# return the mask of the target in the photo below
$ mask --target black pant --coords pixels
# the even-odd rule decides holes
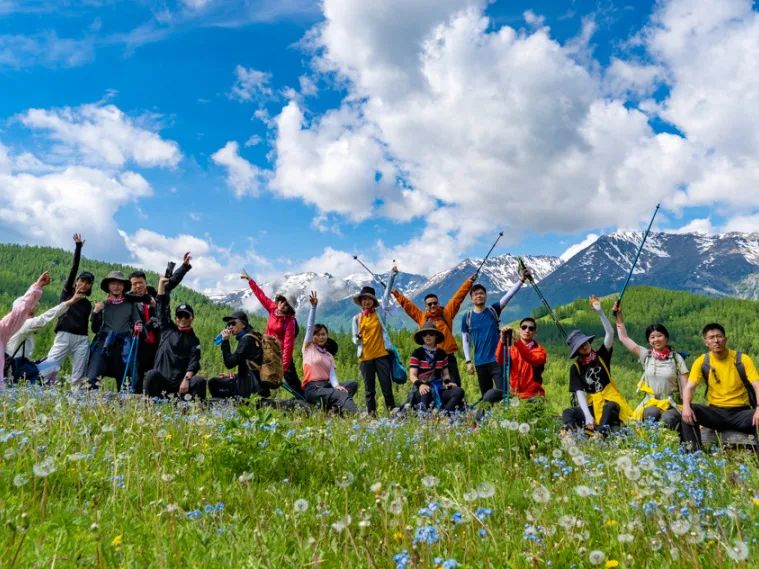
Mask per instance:
[[[388,355],[373,359],[360,362],[360,371],[364,381],[366,406],[369,413],[376,413],[376,390],[375,377],[378,379],[383,396],[386,408],[391,409],[395,407],[394,397],[392,387],[392,366],[391,357],[388,353]]]
[[[461,378],[455,353],[447,355],[448,363],[448,368],[450,376],[451,381],[455,384],[460,387],[462,382],[461,383]]]
[[[132,382],[130,387],[133,393],[143,393],[144,385],[144,380],[145,374],[149,372],[153,368],[158,347],[158,343],[149,344],[141,340],[139,347],[138,354],[138,372],[137,377],[131,378]]]
[[[620,413],[620,405],[612,401],[606,401],[603,406],[601,419],[597,426],[600,431],[608,431],[610,427],[619,425],[621,422],[619,417]],[[562,416],[563,425],[568,428],[576,427],[585,425],[585,416],[580,406],[569,408],[564,410]],[[589,409],[592,416],[594,413],[592,404]]]
[[[446,389],[440,388],[441,411],[450,412],[460,409],[463,409],[464,391],[461,387],[457,386]],[[414,408],[432,409],[435,405],[435,399],[434,388],[430,385],[430,391],[423,396],[419,391],[415,386],[411,397],[411,403]]]
[[[690,405],[696,418],[696,425],[688,425],[683,420],[681,435],[683,441],[693,448],[701,448],[702,444],[701,440],[700,425],[718,431],[732,430],[750,434],[757,434],[753,424],[754,409],[748,406],[726,408],[710,405],[694,404]]]
[[[284,379],[287,383],[297,394],[302,395],[304,394],[302,389],[300,380],[298,376],[294,359],[292,359],[288,367],[284,372]]]
[[[659,408],[655,406],[651,406],[643,409],[643,419],[645,420],[657,422],[661,421],[668,429],[680,431],[681,423],[681,416],[678,410],[673,407],[664,412]]]
[[[484,398],[488,390],[495,388],[502,390],[503,386],[503,366],[495,362],[475,366],[476,373],[481,394]]]
[[[353,413],[357,413],[358,409],[353,399],[358,387],[357,382],[351,381],[341,385],[346,388],[347,392],[343,392],[333,388],[327,379],[322,381],[312,381],[307,384],[305,390],[305,398],[308,403],[314,404],[321,403],[323,410],[336,410],[340,412]]]
[[[90,388],[97,389],[100,383],[99,379],[105,376],[115,377],[117,385],[117,391],[121,390],[128,355],[132,340],[131,336],[123,336],[110,333],[96,336],[90,348],[86,377]]]
[[[246,397],[255,394],[265,398],[270,396],[270,389],[260,381],[255,375],[245,377],[242,383],[239,376],[235,375],[234,377],[213,377],[208,380],[208,389],[212,397],[217,398]]]
[[[169,394],[178,394],[180,386],[182,382],[183,376],[176,379],[170,379],[165,377],[157,370],[150,370],[145,374],[144,381],[144,385],[145,393],[151,397],[164,397]],[[206,396],[206,379],[196,375],[190,379],[190,385],[188,393],[193,398],[204,400]]]

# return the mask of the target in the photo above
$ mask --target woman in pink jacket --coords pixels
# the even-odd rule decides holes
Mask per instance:
[[[0,390],[5,386],[5,369],[6,359],[5,350],[6,344],[10,339],[21,327],[26,319],[30,317],[42,294],[42,289],[51,282],[51,278],[48,272],[44,272],[37,280],[27,291],[24,296],[14,302],[12,310],[0,320]]]
[[[251,277],[244,271],[240,277],[247,281],[253,293],[269,315],[264,334],[275,337],[279,340],[282,347],[282,362],[285,380],[296,393],[303,395],[299,378],[293,360],[293,350],[297,333],[297,324],[295,316],[295,309],[286,297],[278,293],[273,300],[269,298]]]

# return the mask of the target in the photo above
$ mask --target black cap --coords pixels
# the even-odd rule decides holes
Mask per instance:
[[[177,306],[175,310],[175,316],[179,316],[181,314],[186,314],[194,318],[194,309],[188,304],[184,303]]]
[[[248,322],[248,317],[246,313],[242,310],[238,310],[233,312],[227,316],[223,317],[222,321],[227,322],[231,320],[238,320],[243,321],[247,326]]]
[[[92,283],[94,282],[95,278],[94,274],[88,271],[82,271],[77,278],[78,279],[82,280],[86,280]]]

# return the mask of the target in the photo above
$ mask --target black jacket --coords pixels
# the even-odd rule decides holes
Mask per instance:
[[[138,296],[129,292],[125,296],[128,302],[136,303],[138,307],[139,313],[144,322],[145,328],[145,333],[152,332],[154,336],[158,337],[160,333],[160,319],[157,307],[148,306],[147,318],[145,314],[145,306],[150,304],[151,300],[157,299],[157,292],[155,288],[148,286],[146,295]],[[193,266],[181,263],[174,271],[166,285],[166,293],[167,295],[180,284],[185,276]],[[160,340],[156,339],[156,343]]]
[[[190,371],[196,374],[200,369],[201,352],[200,341],[193,330],[181,331],[170,318],[170,298],[168,294],[158,295],[156,308],[158,315],[160,336],[159,345],[155,360],[154,369],[160,372],[162,376],[171,381],[181,382],[186,372]]]
[[[247,397],[254,393],[259,391],[259,386],[258,371],[250,369],[247,362],[251,361],[260,366],[263,361],[263,350],[259,343],[254,340],[249,334],[253,332],[252,328],[248,327],[239,334],[237,346],[235,353],[231,351],[230,343],[228,339],[222,341],[221,347],[224,364],[228,369],[237,368],[238,394],[243,397]]]
[[[66,332],[77,335],[87,336],[89,319],[92,309],[92,305],[89,299],[85,298],[74,304],[62,315],[59,318],[55,328],[55,332]],[[77,243],[75,249],[73,261],[71,269],[60,296],[60,302],[64,302],[72,298],[74,294],[74,287],[79,268],[82,247],[82,243]]]

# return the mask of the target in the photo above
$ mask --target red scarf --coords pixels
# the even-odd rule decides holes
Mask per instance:
[[[121,304],[125,301],[125,297],[123,295],[118,297],[112,296],[114,295],[109,294],[106,301],[107,304],[111,304],[116,305]]]
[[[177,328],[180,332],[185,333],[190,333],[193,331],[193,327],[191,326],[185,327],[181,327],[177,326]]]
[[[362,316],[367,317],[374,313],[375,312],[375,308],[373,307],[369,309],[362,309],[361,314],[362,312]]]
[[[592,350],[589,354],[585,356],[581,356],[578,358],[578,362],[582,365],[587,365],[591,363],[595,360],[597,355],[596,351]]]
[[[667,360],[671,354],[671,350],[668,346],[663,349],[664,350],[658,351],[652,348],[651,353],[652,357],[656,360]]]

